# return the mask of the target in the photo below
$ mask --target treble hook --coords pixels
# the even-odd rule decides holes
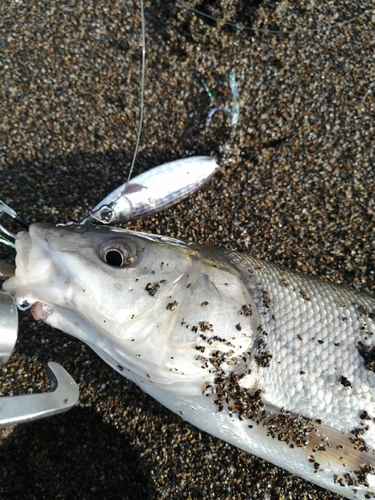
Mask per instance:
[[[30,225],[25,221],[10,207],[1,200],[0,201],[0,218],[3,214],[9,216],[14,219],[24,228],[28,230]],[[14,248],[15,244],[14,245],[14,240],[16,240],[16,234],[15,234],[7,229],[0,223],[0,242],[13,248]]]

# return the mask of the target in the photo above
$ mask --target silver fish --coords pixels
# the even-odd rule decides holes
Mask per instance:
[[[249,256],[160,236],[89,224],[55,227],[45,224],[32,224],[28,232],[19,233],[16,242],[16,275],[4,282],[3,288],[12,293],[19,304],[32,304],[34,317],[76,337],[86,343],[113,368],[134,382],[168,408],[199,428],[347,498],[373,498],[375,494],[375,397],[375,360],[373,336],[375,331],[375,301],[373,297],[311,277],[287,271]]]

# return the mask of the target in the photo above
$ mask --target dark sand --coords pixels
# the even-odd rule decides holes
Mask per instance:
[[[374,260],[374,200],[375,36],[373,15],[369,12],[351,24],[329,30],[288,35],[272,35],[261,32],[241,32],[206,20],[170,1],[155,0],[146,4],[147,60],[145,121],[136,173],[170,160],[190,155],[217,153],[228,132],[228,117],[217,113],[208,131],[204,125],[211,103],[199,79],[203,76],[220,106],[231,106],[228,73],[234,68],[239,78],[241,118],[227,148],[221,172],[199,194],[160,215],[135,223],[131,227],[249,252],[282,265],[355,286],[364,291],[375,291]],[[78,219],[124,179],[132,157],[138,125],[140,68],[140,15],[138,1],[101,0],[80,2],[3,0],[0,6],[0,196],[27,219],[57,223]],[[0,451],[0,499],[39,499],[324,499],[340,498],[199,431],[169,412],[109,368],[83,344],[32,320],[28,312],[22,315],[18,346],[9,363],[2,368],[0,388],[3,394],[35,392],[48,388],[43,365],[50,359],[61,363],[80,384],[81,397],[78,406],[68,413],[50,419],[3,430]],[[343,21],[374,7],[371,2],[307,1],[297,8],[294,1],[260,2],[260,7],[246,12],[241,1],[205,2],[218,17],[264,28],[304,30]],[[1,259],[13,254],[3,247]]]

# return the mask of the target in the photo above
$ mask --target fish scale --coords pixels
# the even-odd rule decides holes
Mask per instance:
[[[374,391],[375,376],[374,372],[365,368],[364,361],[358,350],[358,341],[371,345],[371,338],[374,334],[375,324],[371,316],[375,309],[375,300],[370,296],[358,293],[352,289],[335,285],[328,282],[296,273],[290,273],[268,263],[263,263],[259,267],[259,261],[247,256],[240,263],[241,267],[248,268],[249,277],[247,284],[257,305],[267,337],[267,347],[272,354],[270,369],[262,368],[262,385],[266,398],[280,407],[285,406],[290,410],[308,417],[323,420],[326,424],[348,431],[360,424],[358,409],[364,408],[375,416]],[[272,305],[266,306],[261,293],[266,289]],[[342,376],[350,381],[350,387],[346,387],[340,382]],[[295,383],[299,386],[298,392],[300,397],[296,397]],[[332,415],[332,408],[337,408],[337,414]]]

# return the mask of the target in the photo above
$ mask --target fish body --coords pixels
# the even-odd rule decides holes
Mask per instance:
[[[181,417],[205,431],[348,498],[373,498],[375,494],[375,429],[374,364],[375,301],[373,297],[311,277],[288,271],[246,255],[160,236],[89,224],[53,227],[45,224],[32,224],[28,232],[20,233],[16,241],[16,275],[4,282],[3,288],[13,294],[19,304],[33,304],[33,317],[76,337],[88,344],[111,366]]]

